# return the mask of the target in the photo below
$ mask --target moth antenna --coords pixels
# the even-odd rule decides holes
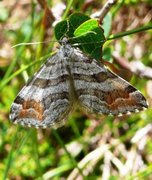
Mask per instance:
[[[47,40],[49,41],[37,42],[32,42],[20,43],[13,46],[10,48],[13,48],[24,45],[28,46],[26,45],[31,45],[44,44],[50,42],[59,42],[56,40]]]
[[[92,42],[77,43],[71,45],[74,47],[76,47],[82,45],[89,44],[87,45],[92,44],[99,44],[105,42],[105,40],[102,41]]]

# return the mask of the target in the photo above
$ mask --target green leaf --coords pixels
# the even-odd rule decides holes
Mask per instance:
[[[74,45],[76,45],[85,53],[89,54],[92,58],[99,59],[101,58],[102,52],[102,46],[105,41],[104,33],[102,28],[99,25],[97,20],[95,19],[91,19],[87,16],[80,13],[74,13],[66,20],[62,21],[56,25],[55,30],[55,35],[57,39],[58,40],[59,40],[65,36],[69,38],[69,42]]]
[[[104,48],[102,55],[102,58],[105,60],[110,62],[111,60],[112,62],[112,48],[111,47],[108,47]]]
[[[90,56],[96,59],[100,59],[102,55],[102,46],[105,41],[104,33],[102,28],[99,25],[97,20],[95,19],[90,19],[82,24],[76,29],[74,33],[75,37],[77,37],[76,40],[78,42],[81,44],[79,47],[81,49],[86,53],[91,55]]]
[[[112,22],[112,14],[109,12],[105,17],[103,20],[103,25],[102,26],[104,30],[104,34],[106,38],[109,36],[111,30]]]
[[[75,13],[71,15],[70,15],[68,19],[66,20],[64,20],[60,22],[56,25],[54,30],[56,39],[59,40],[63,38],[65,36],[69,37],[69,38],[74,36],[73,34],[76,28],[82,24],[84,22],[89,19],[90,19],[89,17],[80,13]]]
[[[75,13],[71,15],[68,20],[69,26],[68,36],[71,37],[75,36],[74,35],[74,32],[81,24],[90,19],[90,17],[85,15],[81,13]]]
[[[67,20],[66,20],[59,22],[55,27],[55,29],[54,30],[56,39],[59,40],[63,38],[67,32],[68,31],[68,27]]]
[[[93,29],[94,30],[97,26],[98,28],[98,24],[97,20],[93,19],[89,19],[89,20],[80,25],[75,31],[74,34],[76,37],[86,35],[88,33],[94,33]]]

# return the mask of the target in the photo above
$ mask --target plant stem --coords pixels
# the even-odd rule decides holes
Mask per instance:
[[[137,28],[132,30],[127,30],[129,31],[122,32],[118,34],[109,36],[110,37],[106,39],[108,40],[106,41],[116,39],[122,37],[132,34],[144,31],[151,29],[152,29],[152,24],[151,23],[147,25],[142,27]]]
[[[62,17],[63,20],[66,18],[71,7],[73,2],[75,2],[73,0],[69,0],[69,3],[68,1],[66,9]]]
[[[69,158],[72,162],[73,164],[78,170],[83,178],[84,180],[85,178],[82,171],[78,166],[76,161],[71,155],[68,151],[65,145],[60,137],[57,132],[53,129],[52,130],[52,131],[54,135],[58,141],[61,145],[63,149],[64,149],[67,154]]]

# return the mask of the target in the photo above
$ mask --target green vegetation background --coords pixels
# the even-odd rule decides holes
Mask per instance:
[[[24,85],[27,80],[54,51],[55,43],[51,42],[46,44],[42,44],[25,46],[24,45],[13,48],[10,48],[14,45],[20,43],[54,40],[54,34],[52,24],[55,21],[49,12],[47,8],[55,7],[59,2],[51,0],[46,3],[45,1],[7,1],[0,1],[0,31],[0,94],[0,179],[61,179],[62,177],[66,179],[82,179],[117,179],[152,179],[152,111],[150,106],[148,110],[127,117],[120,118],[106,117],[104,116],[98,117],[87,114],[78,110],[69,117],[65,126],[56,130],[51,129],[43,130],[37,130],[13,125],[9,120],[9,112],[11,104],[19,91]],[[104,24],[104,29],[107,34],[115,34],[140,27],[144,27],[152,22],[152,16],[151,14],[152,4],[151,0],[140,1],[134,0],[129,0],[123,1],[121,0],[112,8]],[[117,61],[113,61],[113,53],[116,52],[122,57],[130,61],[138,60],[147,66],[152,67],[152,31],[148,30],[139,33],[138,31],[134,34],[115,39],[113,38],[106,43],[103,49],[104,59],[114,63],[119,68]],[[66,9],[63,13],[63,18],[68,17],[71,13],[76,11],[83,12],[89,16],[94,12],[100,10],[105,1],[93,1],[92,5],[84,1],[73,1],[66,2]],[[137,75],[132,75],[131,83],[144,94],[151,107],[152,95],[152,84],[150,78],[142,78]],[[60,15],[62,8],[54,10],[56,15]],[[128,77],[128,71],[124,76]]]

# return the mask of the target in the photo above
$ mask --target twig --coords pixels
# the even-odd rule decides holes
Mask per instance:
[[[147,67],[142,63],[140,61],[136,61],[128,62],[125,58],[121,57],[120,56],[117,52],[114,52],[113,55],[114,59],[119,65],[125,69],[126,69],[133,73],[134,74],[139,75],[137,76],[143,77],[148,79],[152,79],[152,68],[148,67]]]
[[[116,2],[116,0],[108,0],[105,4],[101,10],[99,20],[100,25],[101,24],[103,20],[103,19],[107,13],[108,13],[110,9]]]
[[[90,172],[91,171],[92,171],[95,166],[103,156],[104,155],[104,151],[105,152],[110,148],[109,145],[105,144],[103,144],[103,145],[97,148],[89,153],[79,162],[78,166],[82,168],[80,169],[84,169],[84,172],[86,176],[88,176]],[[70,175],[68,176],[67,180],[79,179],[80,176],[79,175],[78,169],[74,168]]]
[[[139,143],[142,139],[143,138],[148,135],[148,133],[152,132],[152,123],[150,124],[148,124],[144,127],[138,130],[134,136],[131,140],[132,143],[136,143],[137,144],[139,149],[141,149],[141,147],[139,147]]]
[[[45,28],[49,28],[52,23],[54,22],[55,18],[52,12],[49,8],[46,1],[44,0],[37,0],[41,7],[44,11],[44,16],[42,21]],[[49,20],[48,18],[49,16]]]
[[[108,0],[103,7],[100,12],[94,14],[90,17],[98,17],[99,19],[99,24],[102,24],[102,22],[104,18],[111,8],[117,1],[118,0]]]

